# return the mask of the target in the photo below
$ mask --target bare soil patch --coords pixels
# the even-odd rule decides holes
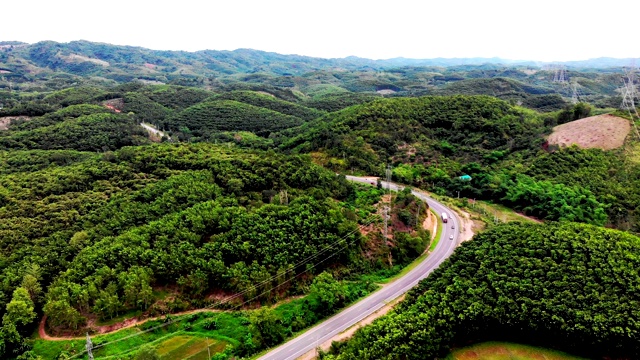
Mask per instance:
[[[460,237],[461,242],[467,241],[473,238],[474,234],[484,229],[485,225],[483,222],[477,220],[473,220],[468,212],[460,210],[461,215],[460,218],[461,222]]]
[[[146,322],[165,318],[167,314],[159,316],[151,317],[143,319],[133,318],[129,318],[115,324],[98,326],[93,324],[91,320],[87,325],[87,330],[91,330],[92,333],[97,334],[106,334],[115,332],[124,329],[129,328],[146,323]],[[78,339],[84,339],[84,336],[77,336],[64,334],[61,336],[51,336],[46,333],[46,314],[39,323],[39,337],[45,340],[54,341],[62,341]],[[207,308],[202,308],[169,314],[172,316],[180,316],[203,312],[220,312],[220,310]]]
[[[113,99],[107,100],[103,102],[103,106],[104,106],[113,111],[117,113],[119,113],[123,110],[124,106],[124,102],[123,98],[115,98],[117,99]]]
[[[432,212],[427,210],[427,216],[423,222],[423,228],[430,231],[431,233],[431,241],[433,241],[437,233],[437,221],[434,216]]]
[[[90,62],[106,67],[110,65],[107,61],[102,60],[94,58],[91,58],[84,56],[76,54],[71,54],[67,56],[60,55],[59,57],[63,59],[68,62]]]
[[[9,116],[5,117],[0,117],[0,130],[7,130],[12,121],[17,120],[30,120],[31,118],[32,117],[24,116]]]
[[[604,150],[608,150],[617,148],[623,145],[626,137],[629,133],[631,129],[631,123],[626,119],[611,115],[605,114],[581,119],[564,124],[555,127],[553,132],[548,138],[549,145],[557,145],[561,147],[575,145],[582,148],[600,148]]]

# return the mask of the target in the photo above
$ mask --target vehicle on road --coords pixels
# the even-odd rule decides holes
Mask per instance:
[[[452,235],[450,235],[449,239],[452,240],[453,240],[454,236]]]
[[[454,229],[455,229],[455,225],[452,225],[451,228]]]
[[[446,213],[442,213],[441,216],[443,222],[446,223],[448,222],[448,217]]]

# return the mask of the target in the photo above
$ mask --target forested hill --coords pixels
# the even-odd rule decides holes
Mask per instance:
[[[542,135],[546,130],[543,116],[525,109],[514,107],[503,101],[487,96],[426,96],[428,97],[383,99],[335,112],[300,128],[282,133],[281,147],[300,152],[320,152],[332,159],[326,165],[341,169],[358,168],[370,173],[382,173],[381,167],[391,157],[394,161],[428,163],[440,155],[466,157],[470,159],[480,159],[496,151],[512,151],[537,148],[542,142]]]
[[[540,113],[512,105],[504,101],[489,96],[427,96],[418,98],[402,98],[380,99],[331,113],[298,127],[279,132],[273,139],[282,150],[311,154],[316,162],[339,172],[350,171],[383,176],[385,165],[391,164],[394,180],[426,189],[444,195],[496,201],[532,216],[547,220],[569,220],[609,226],[625,230],[640,231],[640,166],[632,154],[636,141],[629,138],[624,148],[608,151],[595,149],[565,148],[547,152],[544,148],[545,138],[555,124],[566,116],[579,117],[588,115],[591,109],[583,103],[556,113]],[[466,181],[460,178],[465,175],[470,176]]]
[[[196,52],[151,50],[139,47],[113,45],[86,41],[63,43],[44,41],[35,44],[9,43],[0,46],[0,89],[36,92],[62,89],[78,85],[109,86],[134,81],[156,84],[169,84],[228,90],[236,86],[253,86],[252,90],[280,89],[286,91],[295,98],[347,92],[360,93],[377,93],[394,96],[402,95],[451,94],[485,94],[499,97],[529,107],[546,111],[561,109],[572,95],[571,87],[554,82],[555,68],[546,68],[541,63],[515,62],[494,58],[448,59],[404,59],[372,60],[354,57],[327,59],[295,55],[285,55],[249,49],[226,51],[205,50]],[[620,103],[621,67],[628,64],[628,60],[603,59],[602,62],[573,62],[567,71],[567,77],[578,87],[580,100],[587,100],[600,106],[616,106]],[[4,102],[1,92],[0,101]]]
[[[624,232],[577,224],[552,224],[538,225],[510,224],[476,235],[473,241],[465,243],[428,278],[411,291],[405,301],[391,314],[358,331],[347,344],[333,347],[340,350],[339,356],[329,356],[324,359],[425,359],[442,358],[455,346],[460,346],[476,341],[499,339],[551,347],[592,358],[636,359],[640,357],[640,293],[640,277],[637,270],[640,265],[640,238]]]
[[[47,331],[78,331],[91,321],[111,319],[126,312],[143,312],[148,316],[213,305],[218,298],[235,295],[226,307],[255,302],[271,303],[289,296],[307,293],[314,276],[325,270],[335,272],[337,278],[395,266],[395,271],[422,253],[431,240],[428,232],[411,230],[411,225],[424,219],[426,211],[410,193],[399,194],[392,205],[392,226],[398,226],[393,239],[385,239],[387,246],[381,246],[382,237],[374,231],[378,217],[374,206],[383,192],[370,186],[365,190],[358,188],[333,172],[312,164],[307,157],[278,154],[273,151],[239,149],[231,145],[165,143],[119,149],[100,153],[69,150],[22,150],[0,151],[0,315],[3,319],[0,331],[0,357],[30,346],[27,339],[42,314],[47,315]],[[294,332],[315,320],[297,319]],[[369,229],[366,239],[358,230],[359,223]],[[255,339],[256,350],[265,345]]]
[[[3,173],[0,177],[0,312],[3,316],[0,352],[16,350],[33,327],[37,314],[49,314],[50,326],[78,327],[84,324],[85,316],[92,314],[107,318],[132,308],[147,309],[156,301],[151,289],[166,285],[180,286],[185,296],[160,306],[183,308],[191,303],[201,304],[205,295],[215,288],[235,293],[278,273],[291,279],[298,273],[288,271],[295,262],[340,239],[352,245],[323,266],[352,263],[349,259],[359,253],[360,244],[355,222],[346,219],[332,199],[344,199],[354,192],[352,186],[332,173],[311,164],[305,159],[205,144],[191,145],[164,144],[135,148],[129,147],[101,154],[66,151],[22,151],[0,152]],[[297,278],[271,297],[300,292],[301,281]],[[15,312],[13,304],[26,302],[24,312]],[[26,291],[28,300],[19,296]],[[286,199],[278,195],[286,190]]]
[[[202,75],[264,72],[279,75],[298,75],[312,71],[339,68],[347,70],[376,69],[404,66],[437,66],[476,65],[490,63],[505,64],[514,62],[497,58],[437,59],[409,59],[399,58],[384,60],[373,60],[351,56],[344,58],[320,58],[297,55],[287,55],[251,49],[239,49],[231,51],[205,50],[192,52],[182,51],[163,51],[131,46],[124,46],[80,40],[67,43],[59,43],[51,41],[44,41],[32,44],[19,43],[7,44],[5,48],[9,50],[3,55],[19,58],[39,67],[63,71],[79,75],[91,73],[102,67],[124,68],[124,64],[139,66],[141,71],[145,66],[151,69],[157,68],[169,72],[178,68],[183,68],[189,72],[198,72]]]

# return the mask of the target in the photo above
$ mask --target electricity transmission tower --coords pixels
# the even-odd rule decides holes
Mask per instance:
[[[622,89],[623,101],[622,99],[621,109],[624,110],[635,113],[638,117],[638,113],[635,102],[638,97],[638,93],[636,87],[636,71],[635,64],[632,65],[624,69],[625,73],[623,80],[624,85]]]
[[[637,136],[640,140],[640,134],[635,123],[635,118],[640,118],[640,116],[638,113],[635,102],[638,97],[638,93],[636,87],[636,72],[635,61],[633,61],[629,67],[624,68],[625,76],[623,77],[623,81],[624,85],[622,89],[622,95],[623,99],[621,105],[621,110],[627,110],[631,118],[631,122]]]
[[[550,66],[554,71],[554,75],[553,82],[558,82],[562,84],[566,84],[567,82],[566,69],[564,65],[560,64],[554,64]]]
[[[582,93],[579,88],[579,85],[576,80],[571,82],[572,96],[571,101],[574,105],[578,103],[582,97],[584,97]]]

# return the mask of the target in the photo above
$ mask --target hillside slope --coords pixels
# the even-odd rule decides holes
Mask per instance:
[[[368,173],[381,174],[381,164],[393,161],[428,163],[439,155],[456,155],[460,157],[479,158],[493,151],[500,150],[510,151],[535,147],[542,142],[541,136],[545,129],[543,119],[535,113],[513,107],[503,101],[487,96],[426,96],[428,97],[382,99],[366,104],[351,107],[329,115],[295,130],[298,135],[287,132],[282,132],[281,147],[301,152],[322,152],[335,160],[324,164],[336,169],[361,169]]]
[[[639,267],[640,238],[618,231],[577,224],[515,224],[511,223],[477,235],[474,240],[463,244],[450,259],[414,289],[395,312],[358,331],[346,345],[334,347],[340,350],[340,355],[328,359],[423,359],[445,356],[452,346],[480,340],[500,339],[551,347],[594,358],[638,358],[640,354],[640,296],[637,290],[640,285]]]
[[[562,147],[570,146],[574,144],[581,148],[597,148],[609,150],[621,147],[624,143],[627,136],[631,130],[631,125],[630,120],[607,114],[580,119],[554,127],[553,133],[549,135],[548,140],[549,145],[556,145]]]

